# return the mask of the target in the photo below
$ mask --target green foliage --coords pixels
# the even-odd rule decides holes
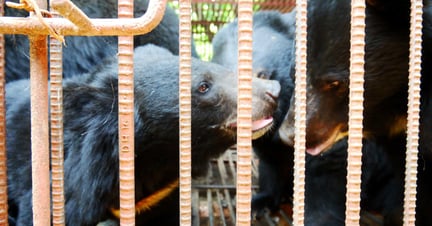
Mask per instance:
[[[201,59],[207,61],[211,60],[213,50],[211,43],[213,37],[224,24],[232,22],[237,16],[237,7],[230,3],[194,3],[193,10],[191,15],[192,27],[193,38],[195,43],[196,49]],[[179,12],[179,1],[169,1],[167,5],[175,10],[178,15]],[[253,11],[257,11],[261,8],[259,3],[266,1],[264,0],[254,0],[255,3],[253,7]]]

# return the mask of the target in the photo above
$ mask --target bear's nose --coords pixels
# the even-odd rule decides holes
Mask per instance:
[[[271,104],[276,105],[277,105],[277,100],[279,96],[280,92],[280,86],[279,82],[272,80],[268,80],[268,81],[270,84],[270,86],[267,86],[265,90],[265,94],[266,98]]]
[[[279,96],[281,89],[281,87],[278,81],[274,80],[268,80],[268,83],[270,83],[270,86],[268,86],[265,93],[269,96],[274,100],[276,101]]]
[[[277,101],[279,93],[278,95],[278,93],[276,94],[269,91],[266,91],[266,95],[273,99],[275,102]]]

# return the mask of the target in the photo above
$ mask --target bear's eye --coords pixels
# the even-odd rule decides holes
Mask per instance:
[[[327,91],[334,90],[338,89],[340,85],[340,82],[338,81],[329,81],[325,83],[323,87],[323,90]]]
[[[204,81],[200,83],[197,90],[199,91],[197,92],[203,93],[203,94],[208,92],[210,88],[210,84]]]
[[[266,80],[270,79],[271,75],[271,73],[267,71],[260,71],[257,73],[257,77],[263,79],[268,79]]]

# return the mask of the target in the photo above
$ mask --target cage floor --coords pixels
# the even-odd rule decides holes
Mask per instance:
[[[236,185],[235,181],[236,173],[236,149],[230,149],[221,157],[211,161],[210,169],[207,177],[197,181],[193,185],[192,194],[194,226],[202,225],[217,226],[228,226],[235,225]],[[283,207],[279,214],[271,216],[267,213],[259,219],[252,219],[252,225],[256,226],[273,225],[284,226],[291,225],[291,207],[287,205]],[[258,160],[253,158],[252,165],[252,189],[254,194],[258,189]]]
[[[194,182],[192,187],[193,225],[198,226],[206,225],[213,226],[231,226],[235,225],[236,197],[236,151],[234,148],[228,150],[224,155],[217,159],[212,160],[210,164],[211,169],[206,177],[200,180]],[[282,206],[280,211],[275,215],[271,215],[267,212],[259,219],[252,219],[252,226],[287,226],[292,225],[292,206],[287,204]],[[382,217],[380,216],[362,211],[360,225],[365,226],[377,226],[382,225]],[[258,161],[255,157],[252,162],[252,188],[254,194],[258,189]]]

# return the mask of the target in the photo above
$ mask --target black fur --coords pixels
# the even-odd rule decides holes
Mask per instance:
[[[281,85],[281,92],[277,111],[273,115],[275,122],[272,130],[261,138],[253,142],[254,151],[260,159],[259,170],[259,192],[253,197],[252,204],[252,209],[260,214],[267,207],[274,211],[278,209],[281,202],[285,200],[289,200],[292,194],[292,184],[293,174],[292,170],[293,154],[292,148],[282,143],[277,135],[277,131],[287,112],[290,104],[290,99],[293,92],[293,82],[290,75],[293,71],[294,53],[294,40],[295,13],[282,14],[275,11],[262,11],[254,14],[253,19],[253,72],[255,76],[278,81]],[[237,36],[238,25],[237,20],[223,27],[216,35],[213,40],[213,47],[214,53],[212,61],[218,63],[234,70],[237,70],[237,58],[238,46]]]
[[[305,225],[312,226],[330,226],[345,225],[346,180],[347,156],[347,140],[345,139],[333,145],[332,149],[318,156],[306,155],[306,177],[305,200]],[[403,185],[403,171],[400,170],[400,165],[393,161],[389,157],[389,153],[399,153],[401,158],[396,161],[403,161],[402,157],[404,154],[404,139],[393,140],[393,144],[364,141],[363,144],[361,198],[361,205],[362,211],[367,211],[371,213],[381,213],[384,217],[384,225],[393,226],[402,225]],[[361,217],[366,216],[362,214]]]
[[[119,197],[118,156],[117,63],[114,59],[104,64],[92,73],[69,78],[64,81],[64,103],[65,199],[66,221],[67,225],[94,225],[98,222],[113,218],[108,209],[118,207]],[[140,200],[178,178],[179,157],[178,148],[179,133],[178,104],[178,58],[164,49],[153,46],[146,46],[135,49],[135,173],[136,199]],[[218,65],[194,59],[192,65],[192,174],[194,178],[206,174],[209,159],[218,156],[235,143],[235,128],[228,129],[231,122],[236,119],[237,97],[237,78],[226,69]],[[17,225],[31,225],[32,220],[31,199],[31,180],[30,97],[28,79],[8,83],[6,89],[7,125],[8,175],[9,207],[16,213]],[[153,208],[137,217],[137,225],[178,225],[178,190]],[[255,78],[253,94],[254,107],[253,118],[260,119],[272,114],[276,106],[275,100],[271,96],[277,97],[280,89],[279,83]],[[198,88],[205,84],[208,90]]]
[[[367,139],[380,140],[387,140],[405,133],[407,109],[408,71],[410,0],[368,0],[366,8],[366,24],[364,116],[364,134]],[[308,6],[308,33],[307,98],[306,147],[310,150],[320,146],[333,134],[347,131],[349,82],[350,30],[350,0],[310,0]],[[432,200],[432,181],[428,178],[432,176],[432,112],[431,102],[432,90],[432,82],[430,74],[432,73],[432,1],[424,0],[423,45],[422,58],[420,130],[418,197],[416,216],[416,225],[430,225],[432,221],[432,208],[430,204]],[[285,122],[281,127],[280,134],[285,143],[292,144],[294,135],[293,124],[293,105]],[[324,151],[331,146],[319,150]]]

